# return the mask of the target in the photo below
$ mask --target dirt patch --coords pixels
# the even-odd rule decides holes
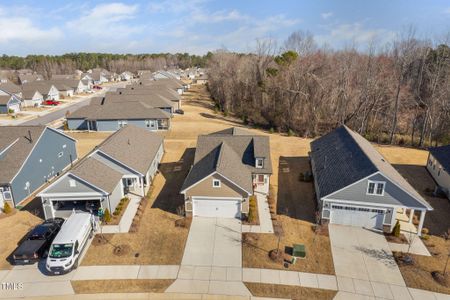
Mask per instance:
[[[320,289],[302,287],[282,285],[269,284],[253,283],[249,283],[246,282],[244,283],[250,291],[253,296],[260,297],[269,297],[280,298],[297,299],[320,300],[325,300],[334,298],[337,292],[335,291]]]
[[[386,240],[391,243],[406,244],[408,243],[408,239],[406,238],[404,234],[400,234],[399,238],[394,235],[385,233]]]
[[[18,244],[31,229],[38,224],[42,222],[42,220],[34,215],[26,211],[16,211],[14,214],[8,215],[0,219],[0,228],[2,233],[0,236],[0,269],[11,269],[12,265],[8,261],[9,257],[16,248]]]
[[[130,253],[131,249],[131,247],[130,246],[126,244],[122,244],[122,245],[115,246],[113,250],[113,254],[117,256],[124,256]]]
[[[244,233],[243,242],[243,267],[254,268],[281,269],[296,271],[325,274],[334,274],[334,268],[331,251],[330,241],[328,235],[316,234],[309,222],[298,220],[284,216],[279,216],[278,220],[282,225],[284,233],[280,240],[279,250],[283,251],[292,248],[294,244],[305,244],[306,252],[306,258],[297,260],[296,264],[288,264],[289,268],[286,269],[283,263],[283,259],[274,261],[269,257],[269,252],[278,248],[278,238],[273,234]],[[289,258],[289,255],[285,255],[284,258]]]
[[[110,293],[142,293],[147,292],[158,293],[162,293],[172,284],[174,280],[143,280],[136,279],[132,280],[97,280],[75,281],[71,281],[72,286],[76,294]]]

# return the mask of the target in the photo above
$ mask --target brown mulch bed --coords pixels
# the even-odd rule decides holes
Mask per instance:
[[[124,202],[122,209],[118,215],[114,215],[112,212],[112,217],[110,222],[106,223],[109,225],[118,225],[120,222],[123,215],[127,208],[129,203],[130,203],[130,199],[128,198],[129,199]]]
[[[404,244],[408,244],[408,240],[405,236],[404,234],[400,234],[399,238],[394,235],[387,233],[383,234],[385,235],[387,241],[393,243]]]
[[[256,198],[255,201],[255,209],[254,207],[255,218],[253,222],[251,222],[247,219],[244,219],[242,222],[242,224],[247,225],[260,225],[259,218],[258,204]]]

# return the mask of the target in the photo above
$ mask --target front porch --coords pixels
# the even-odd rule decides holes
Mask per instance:
[[[399,221],[400,225],[401,231],[407,233],[413,233],[421,236],[425,217],[426,213],[426,210],[418,210],[410,209],[405,207],[403,208],[397,208],[396,213],[396,221]],[[415,219],[415,215],[418,219],[418,223]]]
[[[127,175],[122,178],[123,193],[123,197],[129,194],[137,195],[142,197],[145,196],[146,190],[146,186],[144,178],[143,178],[136,176]]]

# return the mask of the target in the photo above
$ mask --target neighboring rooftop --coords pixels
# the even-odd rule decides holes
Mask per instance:
[[[11,82],[8,82],[4,83],[0,83],[0,90],[2,90],[8,93],[15,94],[17,94],[21,92],[21,88],[20,86],[15,84]]]
[[[439,161],[443,168],[447,173],[450,173],[450,145],[444,145],[446,146],[435,147],[429,148],[429,152],[432,154],[435,159]]]
[[[364,138],[344,125],[337,128],[331,132],[311,142],[311,156],[313,163],[314,178],[318,187],[317,195],[321,198],[331,194],[379,171],[385,176],[397,184],[418,201],[426,207],[431,207],[425,200],[375,148]]]

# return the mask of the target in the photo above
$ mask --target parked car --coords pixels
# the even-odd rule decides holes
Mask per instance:
[[[56,106],[60,104],[60,102],[55,100],[47,100],[42,103],[45,105]]]
[[[180,109],[176,109],[175,112],[175,113],[179,114],[184,115],[184,110]]]
[[[29,232],[24,240],[20,244],[18,248],[13,252],[12,258],[14,264],[29,264],[33,263],[37,261],[42,257],[46,257],[49,248],[53,240],[59,231],[61,227],[65,220],[61,218],[55,218],[53,219],[49,219],[45,221],[41,224],[34,227],[32,231]]]
[[[102,87],[98,85],[94,85],[93,88],[94,89],[101,90],[102,88]]]
[[[73,213],[66,221],[53,241],[48,255],[46,261],[46,268],[50,273],[52,275],[59,275],[67,273],[78,267],[79,257],[81,254],[88,241],[93,235],[94,224],[93,215],[86,213]]]

